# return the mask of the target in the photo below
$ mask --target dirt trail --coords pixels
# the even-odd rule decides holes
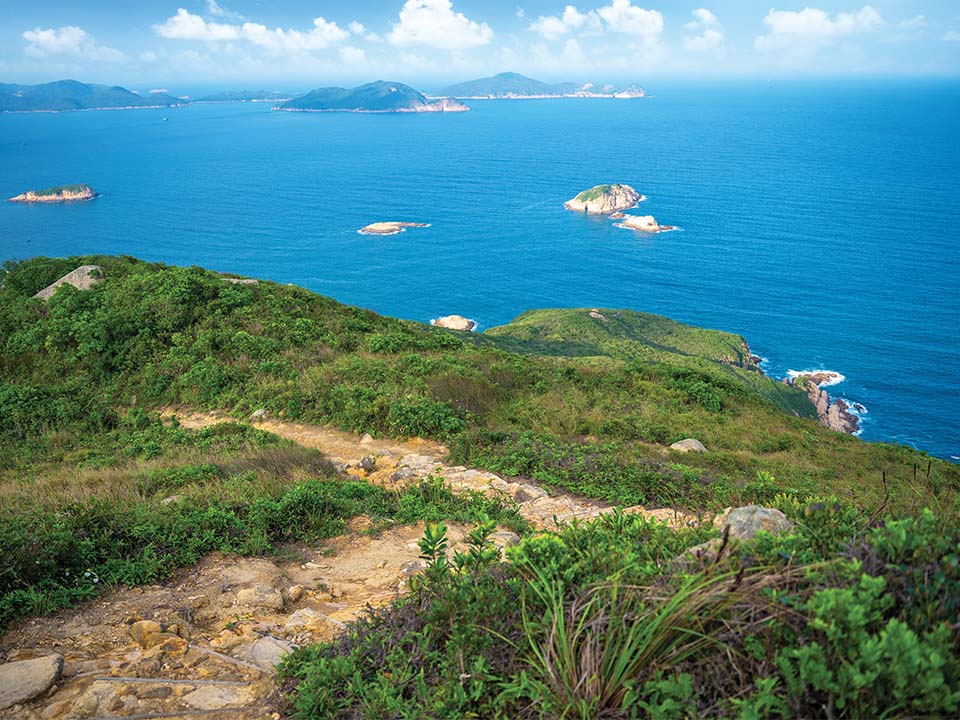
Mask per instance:
[[[349,533],[316,546],[298,548],[296,556],[277,559],[227,557],[214,553],[165,584],[113,590],[96,600],[52,616],[26,621],[0,638],[0,659],[8,662],[57,653],[64,657],[63,676],[46,694],[28,704],[0,711],[0,719],[53,720],[179,718],[186,720],[279,718],[281,711],[273,679],[275,663],[293,647],[329,639],[368,606],[384,605],[406,591],[409,578],[422,569],[417,542],[423,534],[423,524],[395,527],[374,537],[363,532],[371,522],[362,516],[351,521]],[[604,505],[564,495],[550,495],[536,485],[503,479],[491,473],[443,464],[444,446],[419,439],[400,442],[360,437],[334,429],[262,418],[254,425],[326,454],[345,473],[385,487],[399,487],[431,474],[440,475],[453,490],[473,490],[517,501],[520,513],[538,528],[553,527],[556,521],[595,517],[611,509]],[[178,410],[175,414],[182,426],[199,428],[230,420],[222,415]],[[693,520],[669,510],[647,511],[640,507],[630,509],[675,525]],[[448,528],[452,551],[470,528],[454,524]],[[512,532],[497,532],[493,538],[500,548],[518,539]]]

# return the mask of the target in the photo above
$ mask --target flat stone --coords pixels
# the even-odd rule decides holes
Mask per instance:
[[[63,668],[63,656],[55,654],[39,658],[8,663],[0,665],[0,710],[28,701],[49,690],[61,675]]]
[[[293,644],[268,636],[264,636],[257,640],[252,647],[250,654],[250,660],[260,667],[265,670],[270,670],[279,664],[283,656],[291,652],[294,648]]]
[[[532,484],[521,484],[514,495],[514,500],[518,503],[530,502],[541,498],[550,496],[545,489]]]
[[[280,611],[283,607],[283,598],[280,592],[270,586],[259,585],[258,586],[241,590],[236,594],[237,605],[253,607],[261,607]]]
[[[686,438],[670,445],[670,449],[685,453],[688,452],[695,452],[700,453],[707,452],[707,448],[698,440],[691,438]]]
[[[182,697],[183,702],[196,710],[214,710],[226,707],[242,705],[247,694],[235,687],[213,686],[203,686],[187,694]]]

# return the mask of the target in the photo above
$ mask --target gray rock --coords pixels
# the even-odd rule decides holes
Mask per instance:
[[[35,659],[12,662],[0,665],[0,710],[28,701],[49,690],[59,678],[63,669],[63,658],[59,653]]]
[[[243,589],[238,592],[236,597],[237,605],[253,607],[261,607],[280,611],[283,607],[283,598],[280,592],[270,586],[259,585],[253,588]]]
[[[714,519],[714,526],[722,531],[729,526],[730,538],[740,540],[754,538],[760,530],[776,534],[787,532],[795,526],[780,510],[753,505],[735,508],[729,508]]]
[[[259,408],[252,413],[250,417],[251,421],[261,421],[265,420],[268,416],[268,411],[263,408]]]
[[[687,438],[674,443],[670,447],[670,449],[685,453],[688,452],[696,452],[698,453],[707,452],[707,448],[698,440],[691,438]]]
[[[368,473],[373,471],[376,466],[376,461],[374,457],[370,456],[365,456],[361,458],[358,464],[358,467]]]
[[[205,686],[197,689],[183,696],[181,700],[189,706],[198,710],[214,710],[222,708],[241,705],[245,699],[246,693],[242,693],[240,689],[234,687],[214,686]]]
[[[520,503],[530,502],[549,495],[546,490],[538,486],[531,484],[521,484],[514,495],[515,502]]]
[[[279,664],[283,656],[292,651],[295,646],[289,643],[270,636],[264,636],[257,640],[252,647],[250,654],[250,660],[260,667],[265,670],[270,670]]]

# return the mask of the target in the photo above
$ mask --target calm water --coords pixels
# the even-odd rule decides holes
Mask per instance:
[[[194,264],[297,284],[387,314],[423,321],[452,312],[476,318],[483,328],[507,322],[524,309],[553,306],[623,307],[664,314],[685,322],[742,333],[777,377],[792,369],[832,369],[847,377],[830,391],[867,406],[862,437],[910,444],[944,457],[960,457],[960,263],[956,257],[960,240],[960,84],[865,83],[854,85],[735,85],[708,88],[662,86],[648,101],[561,100],[473,102],[473,112],[441,116],[276,113],[261,104],[221,104],[162,110],[0,115],[0,196],[65,182],[88,182],[103,195],[93,203],[44,207],[0,203],[0,258],[95,253],[123,253],[176,264]],[[638,209],[683,230],[649,237],[562,210],[562,201],[594,183],[629,182],[651,199]],[[390,237],[363,237],[354,231],[374,220],[428,221],[433,226]]]

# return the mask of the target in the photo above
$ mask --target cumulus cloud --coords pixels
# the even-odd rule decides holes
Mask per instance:
[[[725,47],[726,39],[721,25],[716,15],[706,8],[699,8],[692,11],[694,19],[683,27],[690,33],[684,37],[683,45],[686,50],[693,52],[722,52]]]
[[[763,21],[767,28],[767,34],[756,38],[755,47],[760,50],[776,50],[796,44],[806,45],[830,43],[839,38],[870,32],[883,25],[883,20],[879,12],[870,5],[866,5],[855,13],[837,13],[832,17],[825,11],[809,7],[799,11],[788,11],[770,10]]]
[[[211,22],[180,7],[176,14],[162,23],[153,26],[154,32],[161,37],[169,39],[214,42],[244,41],[272,53],[302,53],[326,48],[341,42],[349,36],[349,32],[322,17],[314,18],[312,29],[303,31],[294,29],[270,28],[258,23],[231,24]]]
[[[21,37],[29,43],[24,52],[33,57],[40,58],[70,56],[105,62],[120,62],[127,58],[120,50],[97,44],[94,38],[82,28],[75,26],[65,26],[58,28],[37,28],[23,32]]]
[[[660,12],[639,7],[632,4],[631,0],[613,0],[609,5],[582,12],[573,5],[567,5],[560,16],[540,16],[527,28],[549,40],[554,40],[565,35],[574,34],[581,35],[594,34],[604,31],[625,34],[641,39],[652,40],[659,36],[663,29],[663,17]]]
[[[489,25],[471,20],[461,13],[455,12],[451,0],[406,0],[399,13],[399,22],[395,23],[387,38],[391,44],[402,47],[420,45],[449,50],[463,50],[488,44],[492,39],[494,34]]]

